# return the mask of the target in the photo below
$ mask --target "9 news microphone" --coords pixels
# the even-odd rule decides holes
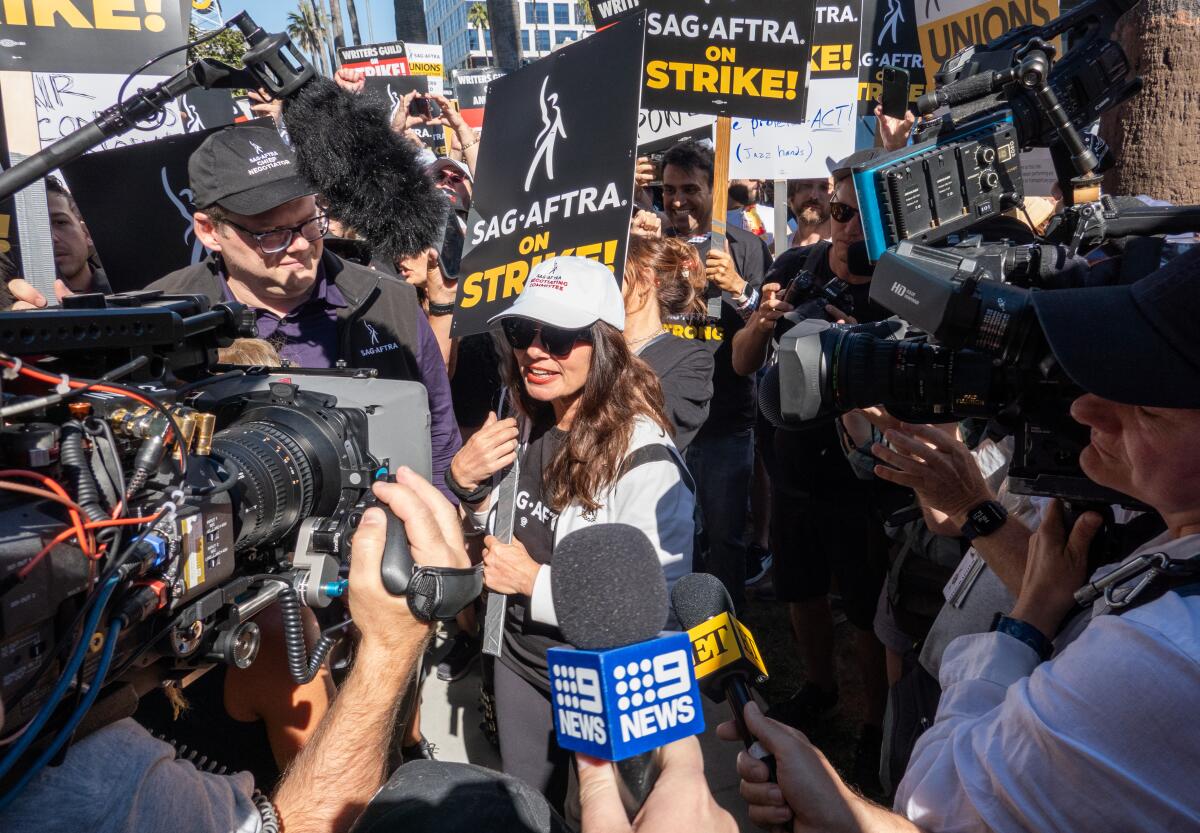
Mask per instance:
[[[766,753],[758,754],[753,747],[756,741],[745,724],[743,712],[746,705],[752,701],[750,686],[766,679],[767,673],[762,657],[749,630],[736,619],[731,599],[722,582],[712,575],[698,573],[685,576],[676,583],[671,595],[671,604],[677,618],[686,629],[691,645],[696,677],[702,680],[701,691],[715,702],[728,701],[736,726],[745,746],[769,767],[771,780],[776,781],[774,758]]]
[[[560,747],[616,763],[621,782],[630,794],[622,797],[632,816],[646,799],[658,774],[653,749],[705,730],[690,641],[685,632],[659,636],[669,613],[665,578],[655,550],[646,535],[629,524],[603,524],[570,533],[555,547],[550,583],[559,628],[572,648],[551,648],[547,653],[555,731]]]

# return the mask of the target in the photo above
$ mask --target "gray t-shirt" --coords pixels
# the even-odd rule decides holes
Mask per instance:
[[[189,762],[176,760],[173,747],[155,738],[132,719],[124,719],[93,733],[71,747],[61,767],[46,767],[0,816],[0,830],[9,833],[149,833],[156,830],[183,833],[256,833],[262,829],[261,818],[252,800],[253,780],[248,772],[220,776],[199,771]]]

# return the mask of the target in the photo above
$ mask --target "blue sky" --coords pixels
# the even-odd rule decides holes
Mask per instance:
[[[349,25],[345,4],[356,1],[361,32],[364,42],[384,42],[394,40],[395,32],[394,9],[392,0],[341,0],[343,9],[343,20],[349,34]],[[298,7],[298,0],[222,0],[221,7],[224,17],[228,19],[244,8],[256,22],[268,32],[285,31],[287,14]],[[372,27],[374,34],[373,41],[368,34]]]

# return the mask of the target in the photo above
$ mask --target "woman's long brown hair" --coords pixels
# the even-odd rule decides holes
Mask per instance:
[[[672,429],[665,415],[662,390],[657,376],[644,362],[630,352],[620,331],[604,322],[597,322],[591,326],[592,356],[579,406],[566,438],[543,473],[543,489],[552,508],[557,512],[574,502],[589,510],[600,509],[599,497],[617,480],[622,462],[627,453],[636,417],[643,414],[671,434]],[[519,391],[518,408],[538,424],[553,424],[554,416],[551,404],[533,400],[526,391],[514,350],[506,346],[505,380],[511,391]]]

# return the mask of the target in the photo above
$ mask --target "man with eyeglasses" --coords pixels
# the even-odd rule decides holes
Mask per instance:
[[[445,493],[444,473],[461,442],[453,412],[445,364],[432,330],[419,305],[415,290],[403,281],[341,259],[322,247],[329,220],[319,206],[314,189],[300,174],[294,154],[272,128],[246,126],[226,128],[211,135],[189,158],[189,178],[196,210],[192,218],[196,235],[210,253],[202,262],[167,275],[147,287],[173,293],[202,293],[215,302],[236,300],[256,309],[257,336],[275,344],[282,359],[297,367],[329,368],[342,359],[350,367],[377,369],[381,378],[420,381],[427,387],[431,417],[434,484]]]

